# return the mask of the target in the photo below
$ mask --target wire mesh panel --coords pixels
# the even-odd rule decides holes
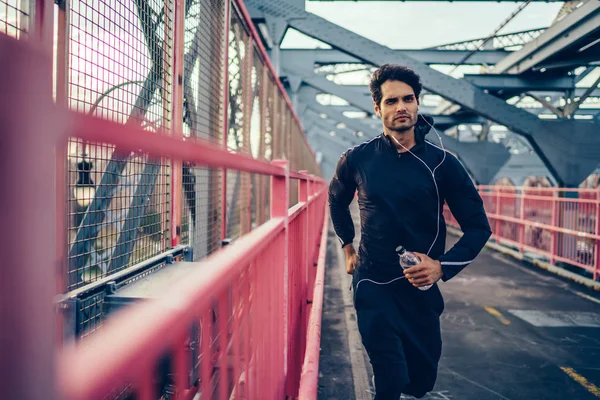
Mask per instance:
[[[498,214],[502,216],[509,217],[518,218],[520,214],[520,208],[517,203],[519,202],[518,196],[513,187],[504,187],[499,189],[499,191],[496,196],[496,199]],[[515,241],[519,241],[519,232],[520,232],[518,224],[512,222],[499,219],[496,223],[498,228],[497,230],[503,238],[509,239]]]
[[[223,128],[223,104],[222,100],[224,85],[224,56],[225,45],[224,41],[225,5],[225,0],[195,0],[186,2],[184,41],[184,109],[183,122],[184,136],[199,137],[221,143]]]
[[[70,2],[68,10],[69,38],[68,102],[70,107],[79,112],[157,132],[170,130],[173,9],[171,0],[75,0]],[[167,250],[170,206],[170,170],[168,160],[148,158],[144,153],[119,151],[109,144],[84,143],[74,138],[69,143],[67,154],[68,158],[69,260],[67,290],[82,286]]]
[[[295,162],[295,152],[298,150],[293,146],[296,123],[291,110],[287,105],[287,103],[282,95],[281,102],[282,102],[284,126],[283,133],[283,149],[284,159],[288,160],[290,164],[290,169],[297,171],[304,168],[298,166]],[[298,189],[297,185],[290,185],[289,200],[289,208],[298,203]]]
[[[288,135],[288,126],[289,126],[287,105],[282,94],[278,93],[277,95],[279,104],[278,106],[280,111],[279,116],[280,122],[278,135],[279,137],[279,159],[288,159],[287,147]]]
[[[251,206],[249,201],[251,188],[250,184],[253,174],[243,172],[227,170],[227,198],[226,225],[226,237],[230,239],[234,239],[250,230],[250,208]]]
[[[571,198],[562,198],[556,199],[555,212],[555,219],[559,227],[568,230],[555,233],[555,249],[558,260],[584,268],[591,272],[594,268],[597,255],[598,245],[598,240],[588,236],[587,234],[595,234],[596,230],[599,204],[597,200],[573,198],[579,194],[573,192],[564,194]]]
[[[73,109],[119,122],[135,122],[139,125],[165,129],[169,126],[170,80],[172,60],[172,31],[173,25],[172,6],[170,0],[75,0],[69,2],[69,104]]]
[[[251,155],[255,158],[260,159],[264,159],[264,133],[265,129],[264,112],[265,99],[264,82],[265,72],[261,57],[255,49],[252,56],[251,77],[251,93],[250,91],[251,105],[249,127],[249,144]],[[262,210],[259,206],[264,200],[265,196],[263,191],[264,187],[265,177],[256,174],[251,177],[250,208],[250,229],[254,229],[264,221]]]
[[[248,92],[252,90],[250,65],[248,61],[252,54],[249,44],[249,36],[237,12],[232,12],[229,36],[228,61],[229,87],[228,112],[228,126],[227,147],[232,151],[243,153],[250,153],[250,134],[249,130],[252,105],[252,98]],[[227,170],[227,183],[226,216],[226,231],[225,236],[233,240],[249,230],[250,188],[250,174]]]
[[[231,21],[231,27],[229,35],[229,46],[228,53],[229,59],[228,72],[229,76],[228,123],[228,128],[227,147],[231,150],[238,152],[242,152],[246,147],[247,132],[245,132],[244,128],[246,105],[246,94],[245,90],[248,85],[245,81],[247,74],[245,70],[246,57],[248,52],[247,45],[247,34],[242,23],[236,13],[233,13]]]
[[[160,160],[151,160],[145,154],[131,153],[119,156],[123,164],[123,168],[118,174],[107,171],[114,162],[116,150],[110,145],[85,144],[80,141],[73,140],[70,144],[69,154],[68,207],[69,244],[68,290],[94,281],[132,265],[150,258],[166,250],[168,243],[168,217],[170,209],[170,202],[166,194],[170,192],[169,166]]]
[[[535,222],[548,226],[553,226],[552,218],[554,198],[554,192],[535,188],[521,188],[521,195],[515,201],[513,215],[508,215],[528,221]],[[551,248],[552,232],[535,225],[531,225],[520,229],[524,231],[524,239],[525,244],[548,253],[551,252]],[[506,208],[504,204],[500,207]]]
[[[31,0],[0,0],[0,33],[19,39],[25,37],[29,31],[30,18],[31,12],[30,7],[32,3]]]
[[[221,173],[220,169],[193,167],[184,162],[182,174],[183,189],[182,204],[182,243],[189,245],[193,248],[194,260],[198,260],[220,248],[221,236]]]
[[[250,143],[250,148],[252,156],[260,159],[264,158],[262,146],[264,138],[263,108],[264,94],[263,85],[264,67],[261,59],[255,49],[253,55],[251,75],[251,98],[250,129],[249,135]]]
[[[265,81],[266,102],[265,113],[264,117],[266,124],[264,135],[264,155],[265,159],[271,161],[273,158],[274,150],[273,146],[274,144],[275,128],[276,120],[275,122],[276,114],[275,104],[274,83],[270,78]]]
[[[264,124],[264,128],[262,140],[263,156],[266,161],[272,161],[274,152],[274,137],[275,135],[274,128],[276,124],[275,120],[276,116],[275,101],[275,86],[271,78],[269,77],[263,81],[263,107],[264,111],[262,117]],[[259,225],[265,222],[269,219],[270,213],[270,181],[269,177],[263,176],[261,179],[259,191],[263,194],[258,203],[259,211]]]
[[[194,0],[186,3],[185,14],[184,44],[183,117],[183,132],[185,136],[202,138],[217,143],[222,143],[223,122],[223,104],[222,100],[224,88],[224,44],[225,1]],[[221,177],[222,172],[218,169],[199,168],[184,162],[182,174],[183,189],[182,204],[182,243],[191,245],[194,251],[194,259],[200,259],[220,247],[221,235],[220,230],[222,217],[220,210],[222,189]]]
[[[80,339],[84,339],[98,331],[102,325],[102,321],[104,297],[104,293],[100,293],[81,300],[79,301],[78,319],[77,334]]]

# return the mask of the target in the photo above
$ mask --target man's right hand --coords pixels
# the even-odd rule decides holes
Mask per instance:
[[[343,249],[345,253],[346,259],[346,269],[347,273],[351,275],[354,271],[356,267],[356,265],[358,261],[358,255],[355,250],[352,244],[347,244]]]

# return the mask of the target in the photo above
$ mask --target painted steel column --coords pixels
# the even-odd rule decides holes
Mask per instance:
[[[0,184],[4,189],[0,198],[0,219],[5,227],[0,234],[0,253],[2,257],[0,296],[2,315],[0,334],[0,392],[3,398],[24,400],[57,399],[54,380],[55,332],[55,310],[53,302],[55,295],[55,268],[62,268],[62,260],[56,258],[56,198],[52,194],[55,190],[55,147],[64,128],[54,109],[47,79],[52,66],[52,58],[33,44],[0,34],[0,130],[2,137],[0,148]]]
[[[558,253],[558,232],[552,230],[551,237],[551,255],[550,264],[555,266],[556,261],[556,257]],[[558,227],[558,193],[555,191],[552,196],[552,227]]]
[[[232,0],[225,0],[224,31],[224,66],[223,89],[223,97],[222,101],[223,107],[223,148],[227,150],[228,132],[229,125],[228,122],[229,87],[229,37],[231,21],[231,5]],[[227,230],[227,168],[221,168],[221,187],[221,242],[226,238]]]
[[[526,224],[522,223],[524,219],[525,201],[526,201],[525,192],[524,188],[523,188],[520,195],[520,199],[519,218],[521,222],[519,225],[519,249],[520,253],[524,252],[525,229],[525,225]],[[516,192],[515,195],[516,197]]]
[[[314,293],[314,308],[312,308],[309,320],[307,339],[307,345],[302,368],[298,399],[303,400],[310,400],[317,399],[317,395],[319,375],[319,360],[321,337],[321,328],[325,273],[327,240],[328,216],[328,210],[324,206],[323,215],[323,220],[315,225],[315,229],[319,234],[319,244],[317,254],[317,275],[315,280]]]
[[[172,83],[172,97],[173,106],[171,118],[172,124],[172,130],[171,134],[175,137],[183,137],[183,96],[184,90],[183,86],[184,78],[184,39],[185,7],[182,0],[173,0],[174,12],[173,68]],[[182,180],[182,160],[171,159],[171,246],[174,247],[181,243],[181,238]],[[194,173],[191,169],[189,173]]]
[[[292,97],[291,95],[292,106],[294,110],[298,110],[298,92],[302,84],[302,78],[299,76],[292,75],[288,75],[287,79],[288,79],[289,84],[291,92]]]
[[[271,50],[270,59],[277,79],[281,74],[281,51],[280,47],[288,26],[287,21],[283,18],[268,15],[265,19],[265,22],[271,38],[272,45]]]
[[[69,206],[68,202],[67,165],[67,140],[57,144],[55,150],[56,213],[56,256],[59,261],[56,266],[55,277],[56,295],[66,292],[68,261],[68,228],[67,219]],[[69,41],[70,25],[68,21],[69,0],[65,0],[58,5],[56,56],[56,105],[62,107],[68,108],[69,60]],[[62,344],[66,339],[71,340],[76,328],[75,323],[69,319],[64,320],[64,314],[72,311],[62,307],[56,315],[56,335],[57,345]],[[38,0],[38,8],[40,2],[46,0]]]
[[[278,43],[274,43],[270,51],[271,61],[278,78],[280,75],[280,44]]]
[[[53,51],[54,31],[54,0],[28,0],[30,9],[33,14],[29,22],[30,27],[29,28],[31,37],[40,44],[41,49],[49,55],[51,55]],[[46,90],[52,91],[52,64],[46,72],[47,78],[44,85],[48,86]]]
[[[283,269],[283,281],[280,282],[283,289],[283,299],[277,305],[276,311],[281,318],[276,318],[284,321],[283,329],[274,345],[280,349],[284,355],[283,360],[283,365],[276,366],[276,370],[283,370],[288,375],[290,371],[287,369],[289,353],[288,348],[288,338],[290,333],[289,294],[290,287],[288,286],[289,268],[288,270],[289,262],[288,258],[289,250],[288,207],[289,189],[289,164],[287,160],[274,160],[271,164],[283,168],[285,172],[285,176],[281,177],[275,176],[271,176],[270,197],[270,218],[284,218],[284,239],[282,248],[278,249],[276,259],[282,261],[282,263],[277,263],[276,268]],[[283,394],[289,389],[286,384],[287,378],[283,381],[278,383],[278,394]]]
[[[310,310],[310,304],[312,301],[312,296],[313,268],[309,266],[310,258],[309,256],[312,245],[309,240],[310,236],[309,232],[312,228],[310,225],[310,217],[312,209],[309,204],[309,180],[308,171],[304,170],[298,172],[303,175],[303,178],[298,180],[298,203],[304,203],[304,210],[298,218],[301,218],[300,239],[296,244],[300,249],[300,261],[298,264],[301,269],[300,280],[301,290],[301,294],[299,299],[301,303],[301,314],[300,319],[301,323],[300,346],[301,350],[300,354],[304,354],[306,347],[306,332]],[[296,390],[293,395],[297,395]]]

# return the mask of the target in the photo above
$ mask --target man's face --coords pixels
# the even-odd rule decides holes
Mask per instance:
[[[384,125],[387,129],[401,133],[409,130],[417,124],[418,100],[411,86],[403,82],[388,80],[382,84],[381,88],[382,94],[382,99],[379,105],[375,104],[375,111],[380,113]]]

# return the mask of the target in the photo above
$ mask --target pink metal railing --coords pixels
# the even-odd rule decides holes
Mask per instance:
[[[516,247],[521,253],[525,251],[537,253],[546,258],[552,264],[561,262],[578,267],[592,274],[594,280],[600,278],[600,189],[573,189],[499,186],[480,186],[479,191],[484,203],[493,233],[492,238],[501,244]],[[444,215],[450,225],[458,227],[457,222],[446,207]]]
[[[313,288],[313,295],[309,304],[310,308],[307,337],[307,342],[301,378],[299,385],[299,400],[316,400],[317,396],[319,371],[320,344],[324,287],[325,264],[326,258],[327,235],[323,234],[321,237],[321,242],[318,260],[318,265]],[[328,222],[326,216],[323,229],[325,230]]]
[[[3,307],[3,321],[12,326],[2,340],[2,370],[11,372],[1,378],[6,398],[32,399],[101,399],[127,386],[141,399],[157,399],[157,366],[166,354],[171,355],[176,398],[190,399],[199,392],[203,399],[278,399],[297,397],[301,379],[301,362],[306,358],[302,386],[316,391],[320,326],[327,227],[326,200],[326,182],[312,175],[290,171],[288,161],[265,162],[243,154],[234,154],[214,143],[151,132],[80,114],[53,103],[46,82],[51,63],[50,55],[33,42],[22,42],[0,35],[0,126],[4,140],[0,149],[0,158],[10,165],[22,165],[18,174],[5,167],[0,173],[1,183],[12,191],[3,193],[0,218],[14,228],[9,234],[32,241],[1,240],[1,252],[12,268],[3,268],[3,282],[11,282],[11,290],[2,290],[3,304],[17,304],[8,310]],[[61,242],[56,236],[56,222],[63,218],[64,189],[57,184],[56,173],[57,158],[69,137],[100,143],[110,143],[121,150],[134,150],[159,158],[192,162],[200,166],[229,169],[270,176],[270,219],[232,244],[197,263],[198,270],[172,286],[159,298],[134,305],[115,315],[97,333],[79,345],[57,350],[54,339],[53,276],[64,264]],[[292,179],[298,182],[299,202],[288,209]],[[190,348],[194,339],[198,340],[200,357],[190,363]],[[194,363],[198,363],[199,379],[196,385],[187,378]],[[37,162],[19,162],[22,153],[31,155]],[[198,338],[190,338],[192,325],[200,326]],[[10,63],[1,55],[11,55]],[[35,246],[34,252],[24,246]]]
[[[175,355],[173,366],[177,398],[192,398],[198,390],[204,398],[219,398],[280,399],[297,396],[300,375],[298,366],[304,355],[309,284],[314,279],[316,260],[313,256],[326,236],[325,195],[323,181],[285,172],[286,163],[277,162],[276,166],[281,169],[272,179],[272,198],[271,219],[265,224],[239,239],[236,243],[198,263],[198,271],[175,285],[159,299],[128,309],[111,321],[82,348],[68,350],[61,356],[58,373],[60,390],[65,399],[100,399],[115,388],[131,383],[142,399],[155,399],[152,368],[163,352],[170,349]],[[187,380],[189,366],[186,346],[189,329],[195,321],[200,324],[200,387],[189,387]],[[306,200],[287,210],[287,200],[289,176],[300,178],[300,192],[306,195]],[[324,269],[324,247],[321,244],[319,269],[321,276]],[[321,284],[317,307],[321,310],[322,288]]]

